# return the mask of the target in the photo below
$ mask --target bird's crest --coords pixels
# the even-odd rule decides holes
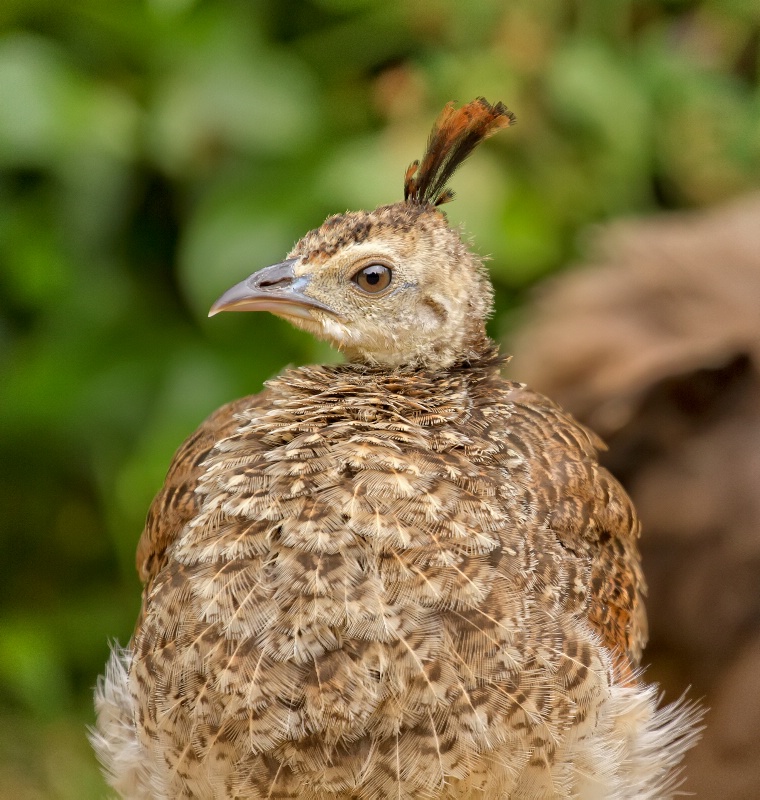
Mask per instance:
[[[440,205],[453,199],[454,193],[446,187],[446,183],[458,167],[479,143],[500,129],[515,124],[515,116],[500,101],[493,106],[481,97],[456,110],[452,102],[446,105],[433,126],[422,162],[414,161],[408,168],[405,175],[404,194],[406,202],[422,205]]]

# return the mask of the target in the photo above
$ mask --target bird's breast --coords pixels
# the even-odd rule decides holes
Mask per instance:
[[[170,719],[181,729],[195,731],[196,757],[205,762],[222,745],[238,754],[230,786],[249,789],[257,780],[296,785],[308,773],[308,785],[330,794],[369,780],[381,796],[438,793],[455,778],[468,776],[468,786],[507,786],[513,771],[491,779],[481,753],[509,745],[520,757],[550,758],[554,740],[571,722],[581,726],[598,700],[605,669],[590,640],[544,591],[540,573],[562,550],[550,547],[525,498],[527,474],[507,435],[489,417],[505,419],[504,409],[478,410],[465,397],[408,405],[382,398],[359,405],[353,400],[281,403],[243,418],[237,432],[216,445],[198,487],[199,511],[172,546],[169,561],[151,589],[144,623],[136,638],[136,677],[156,687],[142,710],[148,739]],[[546,678],[561,675],[562,693],[551,699]],[[573,582],[575,575],[553,568],[559,581]],[[274,753],[281,777],[267,774]]]

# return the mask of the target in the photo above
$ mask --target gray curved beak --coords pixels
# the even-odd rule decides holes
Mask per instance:
[[[299,259],[289,259],[279,263],[263,268],[228,290],[212,305],[208,315],[210,317],[222,311],[267,311],[279,315],[311,318],[310,311],[315,309],[327,312],[335,316],[335,312],[327,306],[304,293],[310,281],[309,276],[296,276],[293,268]]]

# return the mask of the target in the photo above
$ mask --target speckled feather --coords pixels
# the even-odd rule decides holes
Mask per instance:
[[[99,724],[92,739],[112,786],[126,798],[359,800],[475,797],[621,799],[670,797],[678,781],[677,763],[696,737],[695,710],[684,702],[657,710],[656,691],[638,682],[637,669],[645,641],[644,586],[636,543],[640,526],[625,491],[597,462],[598,439],[542,396],[500,377],[500,357],[482,329],[491,294],[478,265],[452,237],[437,256],[458,260],[451,292],[468,277],[481,298],[470,302],[472,328],[458,345],[467,358],[441,365],[446,349],[434,343],[425,352],[431,363],[392,367],[358,363],[287,370],[262,393],[222,407],[180,448],[151,510],[138,550],[138,569],[145,584],[141,613],[130,646],[114,653],[96,694]],[[290,256],[317,271],[348,247],[395,236],[422,249],[443,235],[440,213],[413,202],[333,218],[303,238]],[[465,117],[484,113],[481,101],[475,101]],[[445,117],[452,130],[468,127]],[[442,326],[452,311],[441,308]]]
[[[442,377],[415,372],[388,374],[354,366],[289,370],[262,396],[240,401],[211,417],[174,458],[167,485],[154,502],[140,547],[142,573],[147,579],[143,613],[132,647],[130,691],[137,711],[139,743],[160,767],[156,797],[459,797],[474,788],[521,797],[554,796],[543,786],[572,738],[592,735],[615,677],[616,658],[635,666],[643,643],[641,585],[635,541],[639,529],[629,501],[617,483],[595,462],[596,439],[541,396],[499,378],[493,360]],[[578,775],[595,767],[593,748],[551,777],[557,796],[571,796]],[[210,781],[209,763],[229,767]]]

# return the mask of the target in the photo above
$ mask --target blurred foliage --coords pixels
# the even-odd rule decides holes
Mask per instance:
[[[518,114],[519,126],[488,143],[454,181],[459,200],[446,209],[491,259],[499,306],[494,335],[510,325],[527,288],[575,256],[582,227],[622,213],[705,205],[760,184],[760,5],[754,0],[614,0],[142,0],[5,0],[0,6],[0,440],[0,798],[97,798],[105,791],[83,733],[91,718],[91,688],[106,659],[108,637],[128,640],[140,597],[132,557],[145,513],[177,445],[209,411],[235,396],[254,391],[285,364],[334,358],[323,346],[268,315],[228,315],[208,321],[205,312],[218,293],[257,268],[280,259],[299,236],[332,212],[399,200],[404,167],[420,153],[434,115],[447,100],[502,99]]]

